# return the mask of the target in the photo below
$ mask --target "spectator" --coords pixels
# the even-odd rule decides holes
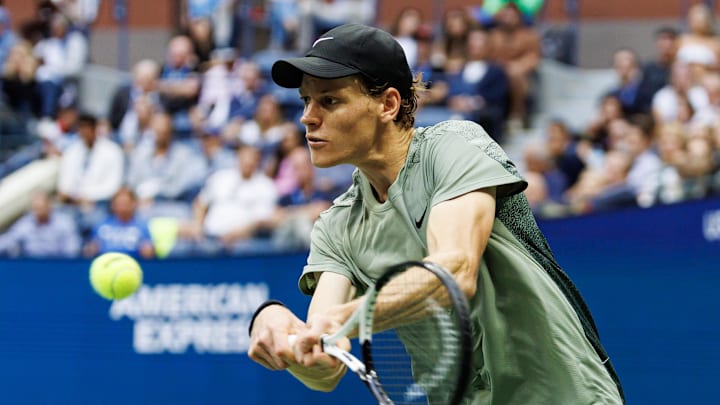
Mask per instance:
[[[650,87],[650,83],[643,79],[642,72],[638,63],[638,58],[636,53],[632,50],[628,48],[621,48],[614,53],[613,58],[613,67],[616,73],[618,79],[619,85],[610,92],[620,100],[624,115],[641,114],[645,114],[650,113],[651,109],[652,97],[655,95]]]
[[[707,103],[696,109],[691,121],[694,124],[698,124],[707,126],[715,124],[720,118],[720,73],[714,72],[708,72],[703,78],[702,85],[707,97]]]
[[[605,211],[620,208],[636,206],[636,199],[634,191],[627,182],[627,176],[632,164],[632,157],[629,152],[618,150],[609,150],[606,155],[602,169],[592,169],[584,171],[576,185],[568,190],[567,196],[572,212],[576,214]]]
[[[535,182],[540,184],[535,185],[535,190],[531,190],[530,194],[537,193],[532,196],[546,195],[546,200],[560,202],[563,200],[563,194],[568,188],[568,182],[563,173],[559,170],[550,154],[548,145],[539,141],[532,141],[524,144],[523,155],[523,161],[526,172],[536,175]],[[539,207],[535,204],[537,209]]]
[[[230,113],[230,104],[233,97],[238,95],[243,87],[243,83],[239,76],[237,59],[235,50],[228,48],[214,50],[202,76],[202,85],[195,116],[193,116],[193,124],[195,128],[202,128],[203,126],[222,127],[228,122]]]
[[[253,119],[245,121],[240,125],[239,130],[234,137],[226,140],[232,145],[243,144],[250,144],[256,146],[262,151],[263,157],[263,162],[273,154],[284,136],[284,132],[282,126],[285,122],[280,105],[275,97],[271,94],[267,94],[260,97]]]
[[[304,141],[304,137],[298,126],[289,122],[287,122],[282,125],[283,136],[278,146],[273,154],[266,161],[264,166],[266,175],[274,181],[276,189],[281,198],[289,194],[299,186],[298,177],[294,170],[290,156],[295,149],[301,148],[305,148]]]
[[[547,127],[547,143],[548,153],[555,166],[563,176],[566,187],[572,187],[577,181],[580,175],[584,169],[585,165],[578,151],[578,145],[573,138],[567,126],[561,120],[551,120]]]
[[[511,128],[516,129],[525,124],[528,118],[527,106],[531,95],[533,76],[540,63],[541,57],[541,46],[540,37],[534,28],[525,25],[520,11],[514,2],[509,2],[496,13],[494,17],[495,26],[490,30],[490,41],[493,52],[492,58],[503,66],[510,80],[511,102],[509,115]]]
[[[86,208],[92,208],[96,203],[109,201],[122,184],[124,169],[124,158],[121,148],[107,137],[98,135],[96,118],[88,114],[81,114],[77,121],[77,130],[79,138],[71,143],[62,154],[59,172],[58,187],[58,198],[62,202],[80,206]]]
[[[229,118],[231,131],[240,125],[246,120],[252,119],[255,114],[260,98],[267,93],[267,85],[256,62],[246,61],[241,63],[238,69],[238,74],[243,87],[235,94],[231,100],[229,111]]]
[[[655,39],[655,46],[656,52],[655,59],[647,62],[642,68],[642,72],[643,80],[646,81],[650,93],[654,94],[669,83],[671,67],[673,65],[677,51],[678,34],[677,30],[671,27],[664,26],[656,30],[654,37]]]
[[[627,182],[637,197],[639,205],[645,207],[652,203],[654,190],[648,179],[657,177],[662,167],[662,162],[654,149],[654,123],[649,115],[636,115],[629,118],[630,125],[622,146],[627,149],[633,158],[632,164],[627,176]]]
[[[185,28],[184,33],[191,41],[197,58],[197,64],[200,66],[205,64],[210,61],[212,52],[216,49],[213,32],[213,28],[211,18],[207,17],[199,17],[191,20]]]
[[[163,109],[173,117],[173,126],[180,136],[190,136],[191,130],[190,114],[197,102],[200,90],[200,78],[197,71],[197,57],[191,40],[186,36],[179,35],[172,38],[168,43],[166,59],[162,67],[157,87]]]
[[[658,137],[657,146],[658,154],[662,162],[662,166],[656,176],[646,180],[652,193],[648,201],[648,205],[665,204],[669,204],[678,202],[684,200],[684,191],[683,181],[678,169],[686,160],[685,147],[685,136],[684,127],[677,123],[661,125],[658,131]]]
[[[299,147],[293,149],[287,157],[298,180],[298,187],[290,193],[279,199],[278,206],[272,218],[262,225],[271,229],[273,233],[273,239],[276,247],[281,250],[301,250],[308,249],[310,245],[310,232],[315,221],[322,212],[329,208],[334,197],[316,188],[314,178],[314,167],[311,162],[308,148]]]
[[[65,212],[53,210],[52,202],[49,194],[43,191],[37,191],[32,194],[29,212],[14,223],[4,234],[0,234],[0,255],[28,257],[74,257],[80,252],[81,239],[74,218]]]
[[[51,37],[41,40],[34,48],[34,54],[41,62],[36,72],[36,78],[40,95],[40,117],[54,118],[59,104],[68,105],[76,101],[78,91],[76,82],[87,62],[88,56],[88,45],[87,40],[82,34],[70,30],[69,22],[63,15],[57,14],[51,19]]]
[[[138,98],[145,97],[154,105],[160,105],[159,95],[156,90],[158,80],[160,72],[160,66],[154,61],[145,59],[138,62],[133,66],[132,73],[132,82],[121,86],[115,90],[113,94],[108,117],[112,130],[122,132],[137,126],[137,117],[135,109],[135,102]]]
[[[683,189],[685,199],[699,199],[707,197],[713,192],[714,182],[714,173],[717,168],[717,163],[715,159],[716,150],[712,139],[712,128],[705,125],[694,125],[688,136],[685,147],[685,158],[678,167],[683,180]]]
[[[418,58],[418,48],[417,35],[419,30],[423,23],[423,17],[421,11],[415,7],[410,6],[402,9],[398,15],[389,31],[402,47],[407,59],[409,66],[413,69],[417,66]]]
[[[147,222],[139,217],[136,212],[137,206],[137,199],[135,195],[129,188],[123,187],[113,196],[110,207],[111,215],[93,228],[91,240],[84,247],[84,256],[90,257],[109,252],[119,252],[146,259],[153,258],[155,254]]]
[[[173,123],[170,115],[163,113],[157,113],[152,117],[153,142],[144,143],[136,148],[130,157],[130,167],[127,178],[127,183],[137,195],[143,208],[151,207],[156,200],[170,200],[191,199],[202,183],[206,172],[205,162],[196,151],[185,144],[175,141]]]
[[[432,31],[432,27],[428,24],[423,24],[418,29],[415,35],[415,39],[417,50],[417,57],[416,64],[410,67],[416,75],[421,74],[422,80],[426,82],[429,90],[433,90],[436,73],[442,73],[442,66],[436,66],[436,61],[433,60],[433,46],[434,36]],[[418,102],[421,102],[422,98],[418,98]]]
[[[446,78],[448,85],[448,96],[447,105],[451,111],[461,114],[464,118],[480,123],[484,128],[496,141],[502,138],[504,130],[504,122],[508,115],[510,103],[510,86],[508,77],[502,67],[489,59],[490,53],[488,33],[479,28],[474,28],[469,31],[467,39],[467,47],[466,51],[467,61],[460,72],[447,74]]]
[[[158,106],[151,96],[147,95],[134,98],[132,105],[132,111],[127,113],[120,126],[115,133],[116,138],[122,146],[126,155],[130,155],[139,145],[153,141],[154,134],[152,128],[152,119],[156,112]]]
[[[467,44],[467,36],[470,29],[474,23],[467,11],[463,8],[450,8],[444,14],[438,46],[433,57],[436,61],[437,65],[444,66],[446,71],[455,71],[454,66],[457,66],[459,60],[463,62]]]
[[[207,170],[205,177],[207,177],[216,171],[233,167],[236,163],[236,158],[232,151],[226,148],[221,137],[221,132],[220,128],[207,126],[200,133],[200,143]]]
[[[218,171],[209,177],[193,204],[194,218],[192,223],[181,227],[180,236],[190,237],[202,243],[203,239],[218,240],[221,246],[233,252],[239,253],[248,249],[258,248],[262,245],[271,246],[271,241],[258,238],[258,231],[263,222],[268,220],[273,213],[277,202],[277,193],[271,179],[260,170],[261,151],[254,146],[240,145],[237,154],[237,167]]]
[[[2,78],[1,82],[4,101],[15,111],[21,115],[25,120],[37,114],[37,105],[38,101],[36,88],[37,84],[35,77],[38,66],[38,61],[33,55],[31,46],[27,41],[22,41],[15,44],[11,50],[5,62],[2,66]]]
[[[677,60],[686,63],[690,65],[694,83],[701,80],[705,73],[710,70],[716,70],[720,65],[720,40],[715,36],[714,29],[713,11],[705,3],[698,3],[689,8],[687,16],[687,22],[688,32],[683,33],[678,39]]]
[[[683,62],[677,62],[672,65],[670,79],[670,83],[662,88],[653,96],[652,105],[652,115],[656,122],[661,123],[668,123],[680,120],[682,103],[689,103],[693,111],[704,108],[708,103],[707,91],[701,86],[692,84],[689,66]]]
[[[592,119],[585,131],[585,137],[595,148],[607,150],[609,145],[609,132],[611,123],[619,119],[622,119],[624,115],[622,109],[622,105],[620,100],[616,95],[609,93],[602,97],[596,116]]]
[[[78,127],[79,111],[73,106],[68,106],[59,108],[56,120],[41,120],[36,127],[37,135],[43,140],[43,152],[45,156],[52,157],[57,157],[62,155],[66,149],[76,141],[78,137]]]

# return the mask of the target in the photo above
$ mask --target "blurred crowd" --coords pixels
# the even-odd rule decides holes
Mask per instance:
[[[36,158],[53,157],[61,162],[55,192],[35,191],[29,211],[0,235],[0,256],[91,256],[108,251],[121,251],[143,258],[219,254],[253,254],[307,249],[312,223],[352,181],[353,166],[318,169],[311,164],[300,119],[303,107],[296,90],[279,88],[268,78],[272,61],[303,53],[318,35],[344,22],[375,24],[375,0],[267,0],[260,18],[269,29],[268,46],[247,56],[239,52],[238,33],[246,20],[237,16],[237,0],[198,1],[181,1],[181,27],[167,42],[165,55],[140,60],[131,67],[131,80],[115,89],[106,114],[97,117],[79,109],[78,83],[85,65],[98,1],[38,1],[37,16],[14,30],[7,10],[0,6],[1,114],[9,116],[0,127],[1,133],[29,131],[33,141],[0,161],[0,178]],[[687,33],[668,27],[656,31],[657,60],[640,61],[632,49],[617,49],[613,62],[619,83],[598,101],[597,114],[582,131],[573,131],[560,120],[551,120],[540,137],[526,144],[523,156],[529,187],[526,193],[538,216],[563,216],[631,206],[648,206],[698,198],[720,191],[718,156],[720,140],[720,41],[713,31],[713,14],[700,4],[689,11]],[[496,0],[486,2],[480,7],[446,9],[440,24],[435,26],[418,8],[404,7],[386,29],[403,45],[409,64],[428,87],[419,95],[416,125],[425,126],[447,118],[478,121],[501,144],[531,126],[539,64],[544,56],[540,32],[534,24],[543,1]]]
[[[538,216],[553,217],[600,212],[620,208],[645,207],[703,198],[720,193],[720,39],[714,30],[715,24],[713,11],[704,3],[689,7],[684,31],[667,26],[657,29],[655,35],[655,55],[652,60],[642,61],[633,49],[622,48],[613,52],[612,67],[617,77],[617,85],[598,100],[596,111],[586,128],[573,132],[560,120],[550,120],[540,141],[527,143],[524,152],[524,162],[530,187],[527,194]]]

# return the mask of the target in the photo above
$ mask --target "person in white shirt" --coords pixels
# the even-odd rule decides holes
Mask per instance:
[[[70,84],[74,78],[78,78],[87,62],[88,56],[88,46],[87,39],[79,32],[70,30],[70,24],[67,18],[60,14],[56,14],[51,21],[51,36],[38,42],[33,51],[34,55],[42,62],[36,72],[36,80],[39,88],[41,104],[40,109],[40,116],[54,118],[62,96],[69,100],[61,100],[66,104],[70,104],[77,95],[73,95]]]
[[[273,181],[260,170],[261,153],[257,147],[242,144],[237,151],[238,167],[219,170],[210,176],[194,202],[194,220],[186,234],[198,240],[205,238],[216,239],[226,248],[234,249],[252,242],[261,224],[270,219],[276,208],[277,194]]]
[[[159,200],[170,201],[187,200],[189,202],[202,185],[207,168],[204,160],[199,152],[185,143],[175,140],[176,131],[172,118],[168,113],[158,112],[153,115],[151,123],[152,135],[153,140],[140,143],[132,152],[127,177],[127,183],[137,195],[143,209],[156,205]]]
[[[82,113],[78,118],[78,132],[79,138],[69,145],[62,154],[58,180],[58,199],[62,202],[76,205],[87,206],[103,201],[109,201],[122,184],[124,172],[124,158],[122,150],[118,145],[106,137],[98,135],[96,118],[91,115]]]
[[[627,182],[636,196],[637,202],[641,207],[646,207],[652,204],[652,196],[654,192],[654,187],[650,179],[657,177],[663,166],[662,161],[656,152],[653,148],[654,123],[649,115],[637,115],[630,117],[628,131],[625,138],[623,146],[629,151],[633,158],[633,162],[627,175]]]
[[[670,83],[662,88],[653,96],[652,105],[652,112],[654,120],[658,123],[668,123],[677,121],[680,114],[680,103],[682,98],[686,99],[695,111],[705,108],[708,104],[708,97],[706,89],[702,86],[694,83],[691,80],[690,68],[686,63],[680,62],[676,62],[672,65],[671,72]]]

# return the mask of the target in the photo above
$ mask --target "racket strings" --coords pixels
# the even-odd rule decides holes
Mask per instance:
[[[395,329],[374,334],[372,338],[372,352],[373,364],[381,384],[395,404],[448,404],[448,391],[452,391],[449,386],[456,377],[461,341],[458,331],[458,320],[449,304],[449,293],[442,283],[431,272],[413,270],[413,275],[419,274],[415,277],[399,277],[381,288],[381,297],[390,301],[394,299],[406,305],[398,306],[392,311],[393,323],[404,325]],[[417,294],[421,290],[426,290],[426,294]]]

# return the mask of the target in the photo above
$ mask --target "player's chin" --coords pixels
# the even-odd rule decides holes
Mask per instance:
[[[328,154],[323,153],[314,151],[313,152],[311,148],[311,154],[310,152],[311,160],[312,164],[316,167],[321,168],[326,168],[338,165],[344,163],[337,158]]]

